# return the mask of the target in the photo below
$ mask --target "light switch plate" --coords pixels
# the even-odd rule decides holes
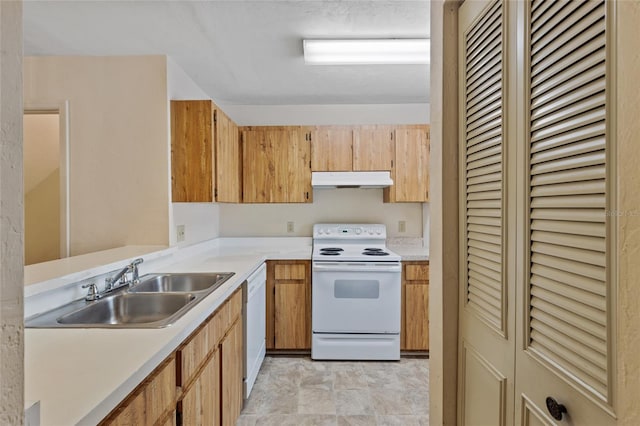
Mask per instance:
[[[399,221],[398,224],[398,232],[402,232],[400,233],[406,232],[406,221]]]
[[[287,232],[289,233],[293,233],[295,228],[294,223],[295,222],[290,221],[288,222],[287,223]]]

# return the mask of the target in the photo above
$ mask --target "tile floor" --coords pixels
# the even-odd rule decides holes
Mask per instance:
[[[429,381],[428,358],[404,358],[397,362],[359,362],[313,361],[308,357],[278,357],[266,358],[255,385],[236,426],[297,426],[301,425],[334,426],[360,425],[367,426],[387,425],[416,426],[429,424],[428,399],[428,385]]]

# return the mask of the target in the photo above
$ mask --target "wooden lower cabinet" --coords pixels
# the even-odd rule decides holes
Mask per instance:
[[[243,399],[243,366],[242,362],[243,358],[243,332],[242,317],[239,317],[226,336],[223,340],[219,351],[222,357],[221,366],[221,408],[222,425],[227,426],[231,426],[235,425],[242,409]]]
[[[172,355],[145,380],[129,397],[106,418],[102,421],[100,425],[115,425],[119,426],[132,425],[154,425],[166,418],[175,410],[176,387],[175,374],[176,369],[175,356]]]
[[[143,425],[184,426],[198,425],[205,426],[235,425],[241,411],[243,402],[243,344],[242,293],[240,288],[208,318],[172,355],[132,392],[130,396],[102,421],[100,425],[135,426]]]
[[[216,350],[206,363],[199,376],[188,390],[185,392],[181,402],[180,410],[181,414],[181,424],[198,426],[221,425],[220,387],[221,383],[219,375],[221,367],[221,363],[220,350]]]
[[[266,345],[268,350],[311,350],[311,280],[310,261],[305,260],[267,261],[267,318]]]
[[[429,265],[428,261],[420,261],[418,262],[403,262],[402,279],[402,316],[401,349],[409,351],[427,351],[429,348],[429,321],[428,314],[429,270]]]

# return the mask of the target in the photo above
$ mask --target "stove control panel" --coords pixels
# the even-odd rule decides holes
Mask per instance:
[[[386,226],[383,224],[316,224],[314,227],[313,237],[315,238],[350,239],[372,239],[386,239]]]

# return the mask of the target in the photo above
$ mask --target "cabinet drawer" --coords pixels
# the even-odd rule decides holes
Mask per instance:
[[[170,410],[175,410],[176,390],[176,367],[175,358],[171,358],[158,372],[150,381],[147,386],[145,393],[146,417],[154,423],[161,419]]]
[[[178,352],[179,367],[178,382],[178,386],[184,386],[192,380],[194,374],[205,360],[213,348],[213,343],[210,339],[210,334],[208,330],[211,322],[210,320],[206,325],[200,328]]]
[[[306,265],[302,264],[275,264],[275,280],[302,280],[306,279]]]
[[[243,304],[242,296],[242,292],[239,288],[231,297],[228,303],[229,305],[229,322],[228,327],[231,327],[237,318],[241,315],[242,311],[242,302]]]
[[[427,262],[423,264],[405,264],[405,281],[429,281],[429,266]]]

